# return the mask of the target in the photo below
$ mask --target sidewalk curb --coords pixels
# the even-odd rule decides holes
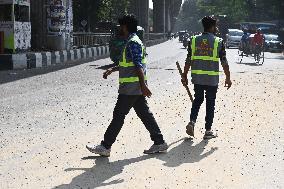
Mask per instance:
[[[104,58],[109,57],[110,53],[109,50],[109,46],[98,46],[100,47],[79,48],[79,49],[50,52],[35,53],[11,54],[6,54],[0,55],[0,70],[10,70],[25,69],[42,68],[54,65],[58,65],[62,64],[71,63],[79,64],[83,61],[88,60]],[[161,39],[157,40],[146,41],[146,47],[154,46],[167,41],[167,39]]]
[[[0,55],[0,70],[26,69],[38,68],[67,63],[78,62],[78,60],[82,60],[94,58],[103,58],[109,56],[109,46],[98,46],[100,47],[81,48],[79,49],[50,52],[35,53],[17,54],[8,54]]]

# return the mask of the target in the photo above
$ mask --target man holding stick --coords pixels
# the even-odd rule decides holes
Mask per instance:
[[[191,69],[192,82],[194,85],[194,91],[195,93],[191,111],[190,120],[189,124],[187,126],[187,134],[194,137],[194,129],[195,125],[198,115],[200,107],[204,100],[204,93],[205,91],[206,103],[206,115],[205,122],[206,120],[205,129],[206,129],[203,139],[211,139],[217,136],[211,129],[213,123],[215,106],[215,101],[218,88],[219,78],[219,59],[221,60],[221,64],[223,68],[226,78],[225,83],[225,87],[230,88],[232,84],[230,77],[230,72],[228,62],[226,56],[225,46],[223,40],[215,36],[217,29],[217,21],[212,17],[207,16],[202,19],[202,23],[204,28],[204,32],[200,35],[194,36],[191,39],[191,43],[188,48],[188,53],[184,69],[184,73],[182,75],[182,82],[184,86],[188,85],[188,81],[187,77],[190,67]]]

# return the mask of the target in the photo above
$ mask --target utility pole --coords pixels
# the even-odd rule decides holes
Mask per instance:
[[[90,24],[91,26],[90,20],[91,22],[90,15],[91,9],[90,0],[88,0],[88,6],[87,4],[88,10],[87,8],[88,11],[87,12],[88,16],[87,14],[88,24],[88,32],[91,32]]]
[[[163,32],[165,35],[166,31],[166,0],[163,0]]]
[[[284,1],[283,0],[279,0],[280,4],[279,9],[279,19],[284,18],[284,10],[283,12],[284,8]]]

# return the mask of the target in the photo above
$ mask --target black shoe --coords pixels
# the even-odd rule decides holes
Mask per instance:
[[[194,129],[195,123],[191,121],[191,123],[190,121],[186,128],[186,133],[190,136],[194,137]]]

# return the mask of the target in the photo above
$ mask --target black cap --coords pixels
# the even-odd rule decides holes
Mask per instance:
[[[211,27],[216,25],[217,21],[214,17],[210,16],[206,16],[202,19],[202,23],[205,30],[210,29],[208,28],[212,28]]]
[[[138,22],[134,15],[130,14],[127,14],[120,18],[119,19],[118,21],[120,25],[126,25],[127,28],[129,32],[134,33],[138,32],[137,31]]]

